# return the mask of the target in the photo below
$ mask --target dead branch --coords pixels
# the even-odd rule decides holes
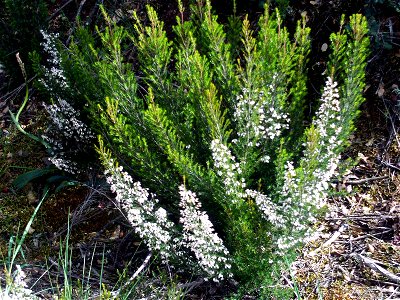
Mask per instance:
[[[126,288],[127,287],[135,280],[148,264],[152,256],[152,252],[150,252],[145,259],[142,264],[136,271],[125,283],[121,288],[113,292],[112,293],[113,296],[115,296],[119,295],[120,291]]]
[[[47,19],[47,21],[49,21],[59,14],[66,6],[72,2],[74,1],[72,0],[68,0],[50,16]]]
[[[380,160],[380,163],[387,167],[388,167],[395,170],[400,171],[400,168],[391,164],[387,162],[382,160],[381,162]]]
[[[377,272],[381,274],[390,280],[396,283],[400,283],[400,277],[390,272],[384,268],[379,265],[379,264],[383,264],[378,261],[370,258],[369,258],[358,253],[354,253],[350,254],[350,257],[354,258],[357,262],[361,264],[361,263],[367,266]]]
[[[366,214],[364,215],[350,215],[342,217],[336,217],[332,218],[330,217],[326,217],[325,220],[329,221],[352,220],[370,220],[376,218],[389,219],[393,219],[399,217],[395,215],[376,214]]]
[[[390,177],[386,175],[385,176],[381,176],[366,178],[361,179],[357,180],[352,180],[342,182],[345,184],[356,185],[366,183],[371,181],[380,180],[386,179]]]

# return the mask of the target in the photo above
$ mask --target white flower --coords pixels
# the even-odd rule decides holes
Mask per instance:
[[[66,77],[62,68],[61,67],[61,58],[59,53],[56,47],[56,40],[58,36],[55,34],[49,34],[42,30],[40,31],[44,39],[44,41],[41,45],[48,55],[48,59],[47,59],[50,69],[45,69],[45,74],[44,80],[39,80],[50,92],[54,92],[54,85],[61,89],[65,89],[69,87]]]
[[[236,106],[234,112],[234,120],[237,125],[237,138],[233,139],[232,143],[238,146],[244,153],[249,152],[253,152],[255,148],[263,149],[268,142],[275,140],[281,136],[283,131],[284,130],[289,128],[289,118],[282,108],[277,105],[273,95],[274,89],[274,84],[272,84],[270,90],[258,92],[257,90],[251,91],[247,89],[243,89],[241,94],[237,97]],[[267,160],[262,160],[263,154],[259,157],[261,162],[267,162]]]
[[[5,300],[35,300],[40,298],[33,295],[33,291],[27,288],[27,284],[25,280],[26,276],[25,272],[21,269],[20,265],[16,265],[16,270],[10,276],[12,280],[8,283],[4,289],[0,289],[0,299]]]
[[[302,236],[295,233],[302,233],[306,236],[310,235],[311,231],[308,226],[311,223],[315,222],[314,210],[322,209],[326,204],[327,191],[329,188],[329,182],[334,175],[340,158],[338,151],[343,143],[338,137],[342,132],[342,126],[333,126],[336,124],[341,124],[341,111],[337,83],[328,77],[321,100],[321,105],[313,122],[314,127],[313,138],[305,143],[305,149],[303,158],[301,164],[300,174],[297,174],[292,162],[288,161],[286,165],[284,183],[283,187],[281,191],[282,209],[287,212],[286,220],[288,233],[281,237],[276,241],[278,249],[282,250],[281,252],[284,256],[285,250],[292,247],[302,241],[293,236]],[[313,168],[307,167],[310,161],[317,162],[317,166]],[[317,138],[317,147],[315,144],[314,138]]]
[[[50,125],[42,137],[50,146],[52,151],[52,155],[49,159],[57,168],[73,174],[79,173],[80,170],[78,164],[71,159],[71,155],[75,155],[84,152],[84,149],[91,147],[94,139],[94,135],[86,124],[79,120],[80,114],[65,100],[58,98],[57,103],[50,105],[43,104],[50,117]]]
[[[179,191],[181,198],[180,204],[181,210],[181,216],[180,221],[183,225],[183,232],[184,242],[187,247],[193,251],[199,265],[208,278],[212,278],[215,282],[223,279],[226,274],[228,277],[232,276],[230,269],[230,265],[228,255],[229,253],[223,244],[223,242],[214,231],[213,226],[205,212],[200,211],[201,205],[199,201],[194,193],[186,189],[184,185],[179,186]]]
[[[134,182],[129,174],[123,171],[122,167],[116,167],[114,162],[111,158],[106,164],[107,182],[111,185],[111,189],[116,195],[116,199],[126,213],[126,217],[136,232],[144,241],[150,250],[155,250],[159,252],[164,261],[168,261],[171,256],[179,257],[179,243],[173,242],[176,238],[173,228],[174,224],[168,220],[167,213],[162,207],[156,208],[158,201],[155,196],[149,193],[147,189],[143,188],[139,182]]]
[[[282,227],[286,224],[284,224],[284,220],[281,213],[280,212],[278,207],[272,202],[271,198],[257,191],[256,191],[248,189],[245,192],[246,196],[254,199],[256,204],[263,214],[263,217],[269,221],[274,225],[277,227]]]
[[[211,148],[214,165],[216,172],[221,178],[225,186],[226,190],[226,194],[232,196],[236,196],[240,198],[243,192],[242,189],[243,184],[240,183],[243,178],[239,177],[242,172],[241,168],[239,163],[235,162],[235,157],[231,153],[228,147],[219,140],[216,139],[211,142]]]

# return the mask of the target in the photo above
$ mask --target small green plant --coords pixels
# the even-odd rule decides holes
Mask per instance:
[[[102,282],[103,278],[103,268],[105,259],[104,254],[104,248],[103,251],[103,255],[101,259],[101,269],[96,280],[99,284],[93,284],[93,266],[95,253],[97,250],[95,245],[92,255],[87,263],[85,255],[81,273],[78,279],[73,279],[72,275],[74,271],[73,258],[73,248],[71,245],[71,232],[73,228],[68,218],[66,237],[60,240],[59,244],[58,263],[56,264],[59,269],[56,277],[49,275],[49,280],[52,287],[52,291],[57,298],[61,300],[83,299],[91,299],[98,296],[100,297],[97,299],[116,299]]]
[[[309,32],[304,19],[299,21],[293,36],[288,33],[277,10],[271,15],[267,5],[255,34],[247,17],[242,21],[241,42],[237,49],[233,49],[223,27],[213,13],[209,1],[198,1],[191,8],[191,20],[183,21],[183,5],[173,30],[174,39],[169,39],[154,9],[147,7],[149,24],[145,27],[135,13],[133,33],[114,23],[103,9],[107,27],[97,32],[102,44],[97,44],[82,30],[79,36],[92,44],[73,43],[59,63],[68,88],[54,91],[87,112],[89,125],[99,136],[98,153],[106,171],[107,180],[129,222],[151,251],[159,253],[162,262],[172,264],[180,270],[215,281],[228,280],[233,277],[240,281],[242,289],[258,294],[262,299],[280,292],[288,294],[277,285],[281,270],[296,257],[296,252],[312,231],[310,226],[323,211],[331,178],[335,175],[341,153],[346,146],[349,135],[354,131],[354,122],[363,99],[365,61],[368,53],[367,22],[361,15],[351,15],[345,28],[346,19],[342,18],[340,31],[331,35],[331,54],[319,107],[310,122],[304,112],[310,100],[307,96],[307,64],[310,45]],[[124,59],[125,45],[135,46],[136,61],[134,67]]]
[[[49,190],[45,189],[41,199],[40,200],[26,226],[20,238],[13,236],[10,239],[8,246],[9,247],[8,254],[4,267],[6,280],[6,285],[4,289],[0,289],[0,299],[37,299],[37,297],[33,295],[32,289],[27,288],[26,282],[24,281],[26,276],[19,264],[16,264],[16,260],[19,255],[24,256],[22,250],[22,246],[29,232],[37,214],[40,208],[44,201],[47,197]]]
[[[12,120],[14,124],[19,131],[33,140],[34,140],[41,143],[47,148],[49,148],[48,144],[42,139],[24,130],[19,121],[19,118],[24,109],[28,102],[29,98],[29,90],[27,74],[26,72],[25,65],[20,57],[19,53],[16,54],[16,59],[23,76],[25,83],[25,95],[22,103],[19,108],[17,113],[15,114],[10,110],[9,112]]]

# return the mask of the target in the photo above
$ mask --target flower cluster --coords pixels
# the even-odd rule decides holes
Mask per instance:
[[[214,231],[213,226],[205,212],[201,211],[201,204],[194,193],[186,189],[184,185],[179,186],[181,214],[180,222],[183,224],[183,237],[185,245],[193,252],[201,268],[209,278],[213,278],[214,281],[224,280],[224,275],[231,277],[232,275],[230,271],[231,267],[229,259],[227,257],[229,253],[222,241]]]
[[[237,100],[234,115],[234,120],[238,125],[238,139],[233,140],[234,143],[238,143],[246,145],[248,147],[260,147],[263,141],[273,140],[281,136],[283,130],[289,128],[289,119],[287,114],[279,110],[274,106],[272,96],[270,92],[265,93],[262,91],[258,93],[251,93],[247,89],[243,89],[242,94],[237,97]]]
[[[140,182],[133,182],[132,178],[128,173],[124,172],[122,167],[116,165],[110,158],[106,163],[106,169],[105,173],[112,192],[116,194],[116,200],[125,213],[128,220],[134,229],[150,250],[158,252],[164,262],[173,260],[183,265],[195,265],[201,270],[201,274],[216,281],[222,280],[227,276],[232,276],[230,270],[230,261],[227,257],[229,254],[222,241],[214,231],[213,226],[206,213],[200,210],[201,205],[195,194],[187,189],[183,185],[179,187],[181,215],[180,221],[183,225],[183,233],[179,233],[173,223],[168,218],[166,210],[158,205],[158,200],[146,189],[141,186]],[[184,249],[189,250],[193,253],[194,258],[184,254]]]
[[[284,226],[284,220],[282,216],[279,212],[279,210],[275,203],[272,202],[271,198],[257,191],[246,189],[245,193],[247,197],[253,198],[255,202],[263,214],[263,217],[273,224],[273,225],[277,227],[281,227]]]
[[[326,191],[328,188],[330,180],[335,174],[340,158],[339,152],[344,140],[341,139],[343,128],[337,124],[343,124],[339,98],[339,92],[337,88],[337,83],[332,80],[332,78],[328,77],[321,100],[321,105],[316,115],[316,118],[313,123],[316,129],[316,134],[318,141],[318,147],[315,147],[313,140],[309,140],[306,145],[306,149],[304,155],[304,162],[309,161],[316,160],[319,167],[311,171],[313,174],[306,174],[306,178],[311,178],[313,187],[305,186],[308,194],[313,195],[310,202],[318,209],[325,206]]]
[[[48,159],[54,166],[60,170],[67,172],[71,174],[76,174],[80,173],[80,167],[76,162],[71,160],[64,157],[58,157],[57,155],[55,156],[49,157]]]
[[[242,191],[245,186],[244,178],[238,178],[242,172],[239,163],[235,162],[235,157],[231,153],[228,147],[219,140],[216,139],[211,142],[212,159],[213,157],[214,166],[218,175],[223,179],[224,186],[225,186],[227,195],[236,195],[241,198],[243,194]]]
[[[47,61],[50,68],[45,68],[44,73],[44,80],[39,81],[46,87],[49,92],[53,92],[55,87],[63,89],[70,87],[67,82],[67,79],[61,66],[61,59],[60,54],[56,47],[56,40],[58,36],[57,34],[49,34],[41,29],[41,33],[45,41],[40,44],[48,55]]]
[[[342,128],[335,125],[341,123],[340,104],[337,83],[328,77],[321,100],[321,105],[312,126],[309,135],[301,165],[301,169],[295,170],[292,162],[288,161],[286,165],[284,184],[281,192],[283,209],[288,212],[287,219],[287,227],[292,231],[301,232],[307,236],[312,233],[309,229],[309,224],[315,222],[314,212],[324,207],[326,203],[327,191],[329,187],[329,182],[335,174],[340,157],[338,153],[343,142],[340,138]],[[293,235],[286,235],[277,240],[278,248],[282,250],[293,246],[299,242]],[[312,168],[308,167],[308,165],[314,165],[318,167]]]
[[[161,256],[164,261],[168,261],[175,253],[177,256],[177,247],[180,245],[176,241],[174,236],[173,223],[168,220],[166,210],[160,207],[156,209],[158,200],[146,189],[141,186],[140,182],[133,182],[132,178],[128,173],[124,172],[122,167],[117,167],[111,158],[107,163],[105,174],[108,176],[107,181],[111,187],[111,191],[116,194],[116,200],[125,212],[128,220],[133,227],[135,231],[144,241],[149,249],[157,251]]]
[[[332,158],[337,156],[336,154],[344,142],[340,138],[342,135],[343,129],[339,124],[343,123],[339,98],[339,92],[337,86],[337,82],[334,82],[332,78],[328,77],[321,100],[321,105],[316,115],[316,118],[314,124],[318,128],[318,132],[322,145],[321,149],[327,149],[321,153],[322,159],[328,162]],[[329,166],[326,170],[330,170]],[[332,171],[328,172],[332,174]]]
[[[20,265],[16,265],[16,269],[13,273],[9,281],[3,291],[0,287],[0,299],[7,300],[34,300],[39,298],[33,295],[33,291],[27,288],[27,284],[25,280],[26,276],[25,272],[21,269]]]
[[[88,151],[91,146],[94,139],[94,135],[85,123],[78,119],[80,115],[66,100],[58,99],[57,103],[50,105],[43,104],[49,115],[51,124],[47,129],[45,134],[41,137],[50,145],[52,152],[52,156],[48,159],[58,168],[73,174],[79,172],[78,164],[74,158]]]
[[[93,134],[86,124],[79,120],[80,113],[76,110],[66,101],[62,99],[58,99],[57,104],[48,105],[44,104],[44,106],[50,117],[53,124],[56,128],[56,130],[61,131],[66,138],[73,138],[76,142],[81,143],[87,142],[89,140],[94,138]],[[59,145],[60,149],[58,150],[63,150],[62,145]]]
[[[83,168],[84,163],[80,161],[80,157],[88,156],[88,152],[92,151],[94,136],[91,131],[79,118],[79,112],[74,109],[66,100],[59,98],[64,91],[68,91],[69,87],[65,74],[61,66],[62,61],[61,56],[56,46],[57,34],[49,34],[41,29],[44,40],[41,44],[44,50],[47,54],[47,67],[43,67],[44,75],[39,81],[54,98],[57,98],[57,103],[50,105],[43,104],[50,117],[50,125],[42,137],[51,148],[51,156],[48,160],[59,169],[74,174],[80,173]]]

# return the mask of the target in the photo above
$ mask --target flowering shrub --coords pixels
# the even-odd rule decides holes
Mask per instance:
[[[176,249],[177,243],[174,243],[174,227],[172,222],[168,220],[166,211],[162,207],[156,208],[158,201],[155,196],[150,194],[149,191],[141,186],[140,182],[133,183],[132,177],[128,173],[124,172],[122,167],[117,167],[112,159],[105,160],[108,164],[106,168],[107,181],[110,185],[112,192],[116,194],[115,200],[120,204],[121,208],[125,210],[128,221],[132,224],[138,234],[146,243],[149,249],[153,251],[158,251],[163,259],[167,260],[174,252],[177,253],[179,249]]]
[[[77,37],[89,43],[72,43],[61,63],[68,87],[58,86],[64,94],[71,93],[78,98],[77,104],[88,111],[91,127],[99,136],[98,152],[105,168],[108,182],[128,220],[150,250],[158,252],[164,262],[169,261],[207,278],[219,280],[233,276],[245,287],[267,293],[279,276],[280,269],[295,256],[295,252],[310,232],[310,227],[324,207],[330,180],[335,174],[341,153],[354,129],[354,122],[363,99],[361,94],[364,87],[364,71],[368,45],[366,20],[360,15],[350,16],[348,30],[343,17],[340,32],[331,35],[331,57],[325,75],[327,80],[320,100],[321,104],[309,126],[304,113],[307,102],[307,55],[310,47],[309,32],[304,20],[299,22],[292,38],[283,25],[278,10],[271,16],[267,7],[259,22],[259,30],[254,34],[247,19],[242,20],[241,49],[232,49],[222,26],[211,12],[210,1],[198,1],[191,9],[191,19],[183,22],[183,8],[180,3],[181,15],[173,29],[175,39],[169,40],[161,22],[152,8],[148,7],[149,26],[144,26],[136,15],[133,33],[117,25],[103,11],[107,26],[99,35],[102,44],[96,44],[82,29]],[[137,70],[123,59],[125,41],[133,42],[137,57]],[[116,161],[116,157],[127,165],[124,172]],[[79,74],[90,74],[85,81]],[[62,79],[57,72],[53,79]]]
[[[80,113],[73,108],[67,101],[60,99],[56,103],[49,105],[44,105],[47,112],[50,118],[50,123],[45,133],[42,137],[44,139],[51,149],[49,160],[59,169],[74,174],[79,173],[83,167],[78,165],[76,159],[84,153],[88,153],[93,142],[94,136],[90,129],[79,119]]]
[[[44,40],[41,44],[47,57],[46,67],[37,66],[41,73],[41,77],[38,82],[52,98],[53,103],[49,105],[43,104],[49,116],[49,124],[45,132],[41,137],[49,150],[49,161],[59,169],[72,174],[78,174],[88,167],[84,162],[93,150],[93,145],[95,137],[92,131],[82,120],[81,113],[73,107],[68,99],[74,99],[73,90],[70,86],[62,65],[61,53],[57,50],[57,34],[50,34],[42,30],[40,30]]]

